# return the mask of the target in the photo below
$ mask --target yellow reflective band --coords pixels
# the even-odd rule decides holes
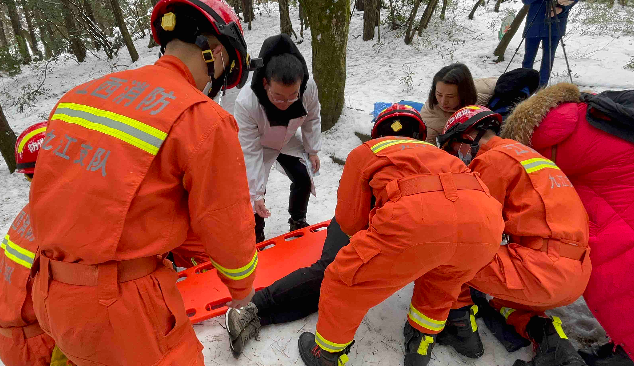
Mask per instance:
[[[342,352],[346,347],[352,343],[352,341],[342,344],[331,342],[322,337],[319,332],[315,332],[315,341],[318,346],[324,350],[328,352],[333,353]]]
[[[26,135],[24,137],[19,143],[17,152],[22,154],[25,145],[27,141],[28,141],[34,136],[40,133],[44,133],[46,131],[46,127],[42,127],[32,131]]]
[[[116,138],[128,143],[153,155],[156,155],[160,147],[166,138],[168,134],[153,127],[128,117],[112,112],[74,103],[59,103],[51,120],[60,120],[71,124],[75,124],[91,130],[97,131]]]
[[[212,265],[221,273],[228,278],[234,280],[241,280],[250,276],[255,270],[257,266],[258,261],[257,250],[251,261],[246,265],[237,269],[230,269],[223,267],[216,262],[210,258]]]
[[[13,261],[25,267],[30,269],[34,263],[35,253],[29,251],[19,246],[11,241],[9,235],[6,235],[2,242],[0,246],[4,251],[6,256]]]
[[[528,173],[530,173],[544,169],[548,168],[560,170],[555,163],[550,160],[543,158],[533,158],[522,161],[521,163]]]
[[[478,329],[475,316],[478,312],[478,307],[477,305],[473,305],[471,308],[472,312],[470,314],[470,319],[473,332],[476,332]]]
[[[349,360],[349,359],[348,355],[344,354],[342,354],[338,359],[338,365],[336,366],[344,366]]]
[[[411,303],[410,305],[410,310],[408,315],[410,319],[420,326],[427,329],[434,331],[440,331],[445,328],[446,321],[440,321],[432,319],[426,316],[416,309],[414,307]]]
[[[432,146],[436,146],[434,145],[423,141],[411,140],[404,140],[400,139],[402,140],[389,140],[383,141],[371,147],[371,150],[375,153],[376,153],[388,147],[400,144],[423,144]]]
[[[420,344],[418,348],[417,353],[424,356],[427,355],[429,347],[434,341],[433,337],[426,335],[425,335]]]
[[[568,338],[564,331],[562,327],[562,322],[560,318],[556,316],[553,316],[553,325],[559,336],[563,339],[568,339]]]
[[[500,310],[500,313],[506,318],[504,319],[508,319],[508,318],[512,313],[516,311],[515,309],[510,308],[506,307],[502,307]]]

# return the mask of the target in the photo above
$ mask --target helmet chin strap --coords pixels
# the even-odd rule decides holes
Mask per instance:
[[[479,142],[486,132],[486,128],[482,130],[478,130],[478,133],[474,140],[471,142],[469,151],[465,154],[462,153],[460,147],[458,150],[458,158],[462,161],[468,166],[475,157],[476,157],[480,147]]]
[[[222,83],[218,83],[215,77],[215,69],[214,64],[215,62],[212,51],[209,45],[207,37],[203,35],[197,35],[195,43],[202,51],[202,55],[207,67],[209,79],[203,90],[203,93],[212,99],[216,97],[219,91],[222,89],[224,90],[223,95],[226,94],[227,84],[227,77],[226,72],[224,69],[224,57],[221,51],[221,59],[223,67],[223,72],[222,76],[224,80]]]

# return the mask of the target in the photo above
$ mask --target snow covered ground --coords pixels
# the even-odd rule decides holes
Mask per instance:
[[[373,103],[379,101],[398,101],[402,99],[425,102],[433,75],[441,66],[458,61],[466,63],[475,77],[497,76],[503,72],[520,41],[519,31],[506,52],[506,62],[495,64],[492,52],[497,44],[497,32],[506,11],[520,9],[521,3],[503,3],[500,14],[493,12],[493,2],[478,10],[473,21],[466,19],[473,1],[454,0],[447,10],[447,19],[442,23],[435,15],[428,29],[409,46],[403,44],[402,30],[392,31],[385,25],[381,25],[381,41],[362,41],[362,13],[354,12],[350,28],[344,112],[337,126],[324,134],[321,175],[316,177],[317,197],[311,197],[308,212],[308,222],[314,223],[330,219],[333,215],[336,202],[336,192],[342,167],[331,160],[331,155],[344,160],[350,150],[360,143],[354,132],[369,133]],[[109,61],[102,55],[91,54],[83,64],[77,64],[72,56],[64,55],[54,62],[41,62],[25,67],[19,76],[0,78],[0,103],[11,126],[18,134],[31,124],[45,120],[59,97],[74,86],[112,71],[150,64],[156,60],[158,48],[147,50],[148,38],[135,41],[141,58],[133,65],[124,47],[115,60]],[[590,11],[597,5],[582,3],[574,8],[569,20],[566,46],[575,83],[584,89],[600,90],[633,88],[634,72],[623,68],[634,55],[634,36],[626,23],[619,25],[618,20],[633,11],[616,6],[614,10]],[[262,328],[259,341],[251,342],[239,360],[232,357],[222,319],[213,319],[194,326],[204,349],[206,365],[302,365],[297,348],[297,337],[304,331],[314,331],[317,316],[313,316],[289,324]],[[402,330],[412,290],[410,285],[370,311],[358,330],[349,365],[402,365]],[[449,348],[438,346],[434,349],[432,365],[471,365],[475,366],[512,365],[516,358],[528,360],[533,356],[530,347],[510,354],[491,336],[484,324],[479,324],[485,347],[485,355],[479,360],[466,359]],[[2,189],[0,215],[0,231],[6,232],[12,220],[27,201],[29,185],[20,174],[10,175],[4,161],[0,160],[0,185]],[[564,326],[572,340],[586,344],[604,340],[605,334],[589,312],[582,299],[571,306],[553,311],[564,319]],[[283,175],[273,170],[268,186],[267,203],[272,213],[265,230],[268,238],[287,232],[289,180]],[[260,8],[251,31],[244,30],[251,54],[257,55],[263,40],[279,31],[279,18],[276,2]],[[559,48],[551,82],[566,81],[563,53]],[[305,31],[305,41],[298,45],[310,66],[312,58],[309,31]],[[26,93],[37,88],[46,73],[40,96],[30,104],[24,104]],[[232,112],[236,91],[230,91],[223,101],[223,107]],[[520,67],[523,51],[522,46],[509,69]],[[297,9],[292,9],[291,16],[298,34]],[[597,19],[607,20],[609,24],[595,23]]]

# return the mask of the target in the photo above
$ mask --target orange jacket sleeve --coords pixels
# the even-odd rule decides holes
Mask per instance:
[[[371,178],[371,174],[367,168],[377,157],[366,144],[363,144],[351,151],[346,160],[338,190],[338,196],[335,217],[343,232],[350,236],[354,235],[355,233],[368,227],[369,214],[372,208],[371,202],[372,196],[372,189],[369,184]]]
[[[191,225],[194,234],[200,238],[213,264],[218,270],[219,276],[228,288],[234,300],[244,298],[251,291],[257,264],[257,253],[255,247],[254,220],[250,200],[244,160],[237,133],[237,124],[233,117],[218,108],[192,108],[183,118],[191,118],[195,121],[206,119],[216,121],[193,148],[184,172],[183,185],[189,193],[188,202]]]

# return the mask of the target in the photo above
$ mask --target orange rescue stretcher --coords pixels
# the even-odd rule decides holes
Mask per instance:
[[[258,263],[254,287],[257,292],[299,268],[310,266],[320,258],[327,231],[326,229],[331,221],[326,221],[276,237],[257,244],[258,256]],[[187,314],[193,324],[224,314],[227,310],[225,304],[231,300],[229,292],[217,275],[217,271],[209,261],[178,273],[179,278],[177,286],[183,298]]]

